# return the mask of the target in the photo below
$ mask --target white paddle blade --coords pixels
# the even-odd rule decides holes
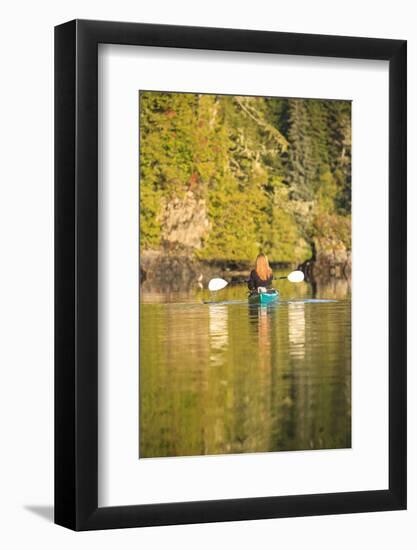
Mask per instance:
[[[290,282],[295,283],[302,282],[304,279],[304,274],[303,272],[298,270],[299,271],[294,271],[289,274],[288,277],[287,277]]]
[[[209,281],[208,285],[208,289],[211,291],[217,291],[222,289],[227,286],[228,282],[223,279],[219,278],[214,278]]]

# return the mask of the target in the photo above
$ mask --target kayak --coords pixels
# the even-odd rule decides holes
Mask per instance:
[[[249,293],[248,300],[250,304],[267,305],[275,302],[279,300],[279,292],[274,289],[270,289],[269,291],[263,292],[258,293],[258,292]]]

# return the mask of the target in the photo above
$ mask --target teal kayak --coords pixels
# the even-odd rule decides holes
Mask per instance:
[[[279,292],[274,289],[267,290],[269,291],[259,293],[257,292],[249,293],[248,298],[249,303],[252,304],[265,305],[273,303],[279,300]]]

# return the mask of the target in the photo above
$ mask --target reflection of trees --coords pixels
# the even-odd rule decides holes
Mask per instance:
[[[345,302],[325,304],[279,304],[275,307],[253,307],[241,304],[232,306],[224,304],[208,306],[145,304],[141,307],[140,388],[141,456],[170,456],[343,447],[350,446],[350,306]]]
[[[289,304],[289,306],[303,306],[298,310],[294,307],[288,307],[288,346],[286,350],[283,342],[275,358],[275,368],[281,373],[276,376],[281,384],[273,384],[277,389],[274,398],[274,406],[278,411],[275,421],[272,442],[273,448],[286,450],[305,449],[340,448],[349,447],[351,439],[350,430],[350,308],[343,304]]]
[[[209,317],[209,328],[210,346],[211,350],[210,355],[210,361],[215,364],[220,364],[224,361],[223,352],[227,346],[228,342],[228,307],[225,305],[208,305]]]
[[[305,357],[305,304],[302,302],[288,303],[288,326],[289,348],[289,352],[292,357],[296,357],[302,359]]]
[[[253,346],[252,351],[253,359],[250,385],[247,389],[249,396],[248,436],[243,451],[250,452],[250,449],[268,450],[271,427],[271,385],[273,326],[276,310],[275,306],[249,306],[249,326],[251,330]]]
[[[208,330],[208,309],[202,307],[197,310],[192,307],[172,305],[141,304],[140,371],[140,456],[174,456],[205,453],[202,437],[202,421],[204,410],[204,398],[208,385],[208,375],[207,362],[209,353]]]
[[[317,277],[311,281],[312,291],[313,298],[324,299],[330,299],[343,300],[348,299],[351,295],[351,278],[320,277]]]

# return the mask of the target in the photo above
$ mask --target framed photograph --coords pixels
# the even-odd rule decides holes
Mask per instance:
[[[86,530],[406,509],[406,41],[395,40],[77,20],[55,27],[55,523],[76,530]]]

